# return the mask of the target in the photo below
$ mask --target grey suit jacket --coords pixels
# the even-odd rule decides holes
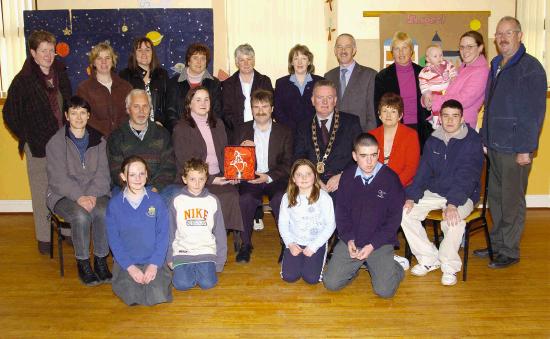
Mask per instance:
[[[377,127],[375,112],[378,110],[374,107],[374,97],[375,77],[377,73],[375,70],[361,65],[356,62],[355,66],[348,82],[343,98],[338,94],[337,109],[341,111],[353,114],[359,117],[361,125],[361,129],[366,132]],[[325,78],[335,83],[338,89],[340,88],[340,68],[336,67],[325,74]]]

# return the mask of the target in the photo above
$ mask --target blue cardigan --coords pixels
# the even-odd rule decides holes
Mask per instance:
[[[336,222],[339,238],[346,243],[353,239],[358,249],[370,244],[376,249],[388,244],[398,247],[397,232],[400,226],[404,201],[404,192],[398,176],[388,167],[383,165],[369,185],[365,186],[360,176],[355,177],[357,165],[348,167],[342,174],[336,194],[335,205]]]
[[[487,82],[483,123],[480,133],[482,134],[484,144],[489,148],[502,153],[528,153],[533,152],[538,148],[539,138],[546,110],[546,91],[547,81],[545,72],[539,61],[527,53],[522,43],[519,49],[501,70],[497,77],[496,73],[499,65],[502,60],[502,55],[495,57],[491,63],[491,71]]]
[[[416,202],[423,197],[425,189],[438,194],[447,199],[447,203],[457,206],[461,206],[470,198],[475,205],[479,200],[480,194],[480,181],[484,158],[480,134],[464,123],[460,136],[451,138],[447,144],[442,140],[443,132],[441,126],[427,139],[417,172],[411,185],[406,187],[406,197]]]
[[[306,84],[303,95],[301,95],[299,90],[294,83],[290,82],[290,75],[285,76],[276,80],[276,84],[274,94],[274,105],[273,116],[276,121],[290,127],[294,134],[298,125],[303,121],[311,119],[315,113],[315,109],[311,101],[312,94],[314,83],[325,78],[312,74],[311,75],[313,80]]]
[[[164,202],[158,194],[148,189],[139,207],[134,209],[123,196],[123,190],[113,196],[109,202],[106,213],[106,221],[108,240],[115,261],[124,269],[134,264],[153,264],[160,267],[165,263],[168,247],[169,215]]]

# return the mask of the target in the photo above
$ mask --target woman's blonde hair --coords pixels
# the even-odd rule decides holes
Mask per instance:
[[[94,46],[93,46],[91,51],[89,55],[89,60],[91,69],[95,70],[94,62],[102,51],[108,51],[111,57],[112,61],[112,70],[115,70],[117,62],[118,57],[109,43],[105,42],[101,42]]]
[[[314,203],[319,199],[321,186],[320,187],[318,174],[312,162],[306,159],[299,159],[294,162],[291,168],[289,182],[287,188],[287,195],[289,203],[288,208],[292,207],[297,205],[297,198],[299,194],[299,189],[294,181],[294,176],[297,170],[301,166],[306,166],[310,168],[314,175],[314,184],[311,192],[308,198],[308,202],[310,205]]]
[[[407,43],[407,44],[411,50],[411,54],[413,53],[414,49],[412,39],[408,34],[404,32],[398,31],[399,32],[395,32],[392,38],[391,45],[392,52],[395,46],[398,42],[403,42]]]

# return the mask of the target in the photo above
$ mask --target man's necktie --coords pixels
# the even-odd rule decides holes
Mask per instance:
[[[341,68],[340,86],[340,100],[342,99],[346,88],[346,74],[348,71],[347,69],[343,68],[342,70]]]
[[[321,137],[324,145],[327,146],[329,139],[329,134],[328,129],[326,125],[328,121],[328,119],[324,119],[322,120],[321,121]]]

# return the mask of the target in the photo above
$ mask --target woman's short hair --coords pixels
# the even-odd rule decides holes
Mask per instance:
[[[404,105],[403,100],[401,96],[392,92],[386,92],[381,98],[379,102],[378,109],[379,115],[383,107],[389,107],[397,110],[400,116],[401,115],[402,115],[404,111]]]
[[[235,60],[237,60],[239,54],[240,55],[244,55],[253,57],[255,56],[255,52],[253,48],[250,44],[247,43],[239,45],[235,50],[234,53]]]
[[[107,42],[101,42],[94,46],[93,46],[89,56],[90,68],[95,69],[94,63],[95,61],[99,56],[100,52],[104,51],[108,51],[111,57],[112,61],[112,69],[115,70],[118,58],[118,57],[111,45]]]
[[[132,51],[129,56],[128,61],[128,68],[131,70],[135,70],[139,67],[136,56],[136,51],[140,48],[142,44],[145,44],[152,49],[152,58],[149,67],[151,72],[159,67],[160,63],[157,55],[155,50],[153,42],[148,38],[144,36],[135,39],[133,43]]]
[[[200,54],[205,55],[206,59],[206,64],[208,65],[211,59],[211,53],[209,47],[202,43],[192,43],[187,49],[185,57],[185,64],[187,67],[192,56],[196,54]]]
[[[461,38],[467,37],[469,37],[475,40],[477,46],[483,46],[483,48],[481,52],[482,55],[486,56],[484,40],[482,35],[479,32],[471,30],[472,31],[468,31],[461,35],[459,41],[463,39]]]
[[[73,96],[69,99],[64,102],[64,112],[68,112],[70,110],[68,109],[82,108],[86,109],[90,114],[91,112],[91,107],[89,103],[83,98],[77,95]]]
[[[395,32],[392,38],[391,45],[391,50],[393,50],[395,46],[398,42],[403,42],[407,43],[407,44],[411,50],[411,54],[414,50],[412,39],[407,33],[399,31],[398,31],[396,32]]]
[[[288,57],[288,70],[290,74],[294,74],[295,72],[294,66],[292,64],[293,59],[295,55],[299,53],[304,55],[308,58],[309,64],[307,68],[307,72],[311,74],[313,74],[315,70],[315,67],[313,63],[314,59],[314,57],[312,53],[307,46],[298,44],[296,45],[290,49]]]
[[[36,30],[38,31],[33,31],[30,35],[28,39],[28,43],[29,49],[34,50],[36,50],[42,42],[45,42],[50,43],[54,45],[56,44],[56,40],[55,36],[51,33],[43,30]]]

